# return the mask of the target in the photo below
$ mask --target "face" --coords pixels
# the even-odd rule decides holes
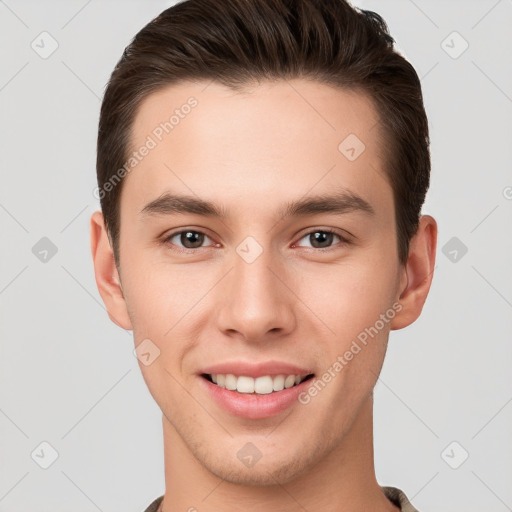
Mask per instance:
[[[303,80],[261,84],[237,93],[216,83],[181,83],[147,97],[140,107],[133,126],[132,150],[151,147],[126,177],[121,195],[120,282],[136,346],[145,341],[159,357],[140,367],[150,391],[163,412],[169,428],[197,460],[213,474],[233,482],[259,485],[290,481],[342,446],[345,437],[371,393],[383,362],[389,332],[400,311],[399,299],[405,275],[398,261],[392,188],[385,177],[379,146],[379,127],[377,114],[366,96]],[[218,383],[248,391],[254,382],[260,391],[281,387],[279,375],[312,376],[296,386],[272,393],[252,394],[221,388]],[[169,196],[173,195],[210,203],[196,206]],[[255,465],[240,463],[244,456],[261,456]]]

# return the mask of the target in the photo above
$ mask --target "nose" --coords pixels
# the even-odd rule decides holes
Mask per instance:
[[[218,312],[218,327],[225,334],[232,337],[238,336],[249,342],[259,343],[272,340],[292,332],[296,324],[296,317],[293,307],[298,301],[283,263],[272,257],[270,250],[264,250],[255,261],[249,263],[235,252],[233,260],[233,267],[224,280],[224,285],[220,291],[220,308]]]

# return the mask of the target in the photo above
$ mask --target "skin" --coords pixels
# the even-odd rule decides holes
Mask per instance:
[[[390,330],[403,328],[418,319],[430,287],[435,263],[437,223],[430,215],[422,216],[405,265],[399,265],[392,190],[384,174],[379,143],[379,120],[367,96],[300,79],[289,81],[263,82],[237,93],[215,82],[179,83],[146,97],[133,125],[133,148],[139,148],[156,126],[194,95],[199,104],[126,176],[121,196],[120,268],[116,268],[101,212],[95,212],[91,219],[91,244],[97,285],[111,319],[122,328],[133,330],[135,345],[149,338],[161,352],[150,366],[138,363],[150,391],[163,413],[166,491],[162,507],[167,512],[194,510],[202,512],[227,511],[395,511],[399,509],[386,498],[375,478],[373,443],[373,389],[382,367]],[[253,361],[276,359],[313,369],[318,379],[364,330],[374,325],[380,316],[399,302],[401,309],[307,405],[298,403],[275,417],[256,420],[237,417],[220,408],[203,390],[197,372],[208,365],[234,359]],[[330,193],[344,187],[369,202],[376,212],[317,213],[303,217],[281,218],[276,214],[284,203],[315,194]],[[140,215],[142,208],[165,192],[190,195],[212,201],[230,212],[224,220],[196,215]],[[349,161],[337,147],[352,132],[367,146],[357,160]],[[249,235],[255,238],[264,252],[250,265],[235,250]],[[180,253],[187,241],[177,236],[164,243],[163,239],[182,228],[207,234],[186,253]],[[238,450],[251,441],[263,455],[253,467],[246,467],[237,457]],[[342,236],[351,235],[346,245],[337,236],[318,247],[310,234],[330,227]]]

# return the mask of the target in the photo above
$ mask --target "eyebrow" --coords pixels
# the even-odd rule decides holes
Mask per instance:
[[[277,214],[279,218],[297,217],[320,213],[341,214],[352,212],[361,212],[371,216],[375,216],[375,211],[369,202],[346,189],[336,193],[311,196],[285,203],[279,210]],[[210,201],[187,195],[178,195],[170,193],[165,193],[156,199],[145,205],[140,214],[144,216],[183,214],[194,214],[222,219],[229,217],[229,212],[225,208]]]

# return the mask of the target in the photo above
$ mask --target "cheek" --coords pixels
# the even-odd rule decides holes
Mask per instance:
[[[136,261],[134,257],[130,262],[131,268],[126,261],[126,270],[130,277],[127,281],[125,297],[133,329],[134,342],[136,346],[144,340],[149,339],[160,351],[154,368],[141,366],[142,371],[150,373],[154,380],[156,368],[166,376],[164,368],[174,373],[183,371],[182,365],[187,363],[187,355],[195,345],[210,316],[204,314],[204,309],[208,301],[207,292],[215,285],[216,275],[211,269],[201,269],[193,265],[178,265],[158,262]]]
[[[382,263],[369,265],[339,264],[319,268],[314,274],[302,279],[300,296],[311,310],[332,332],[337,339],[347,341],[364,329],[373,325],[392,304],[394,285],[394,278],[390,268]]]
[[[139,367],[150,393],[163,410],[172,411],[172,418],[178,409],[187,405],[186,394],[179,384],[182,361],[186,353],[191,347],[190,339],[195,339],[190,334],[194,328],[191,324],[193,320],[193,307],[204,293],[197,283],[191,283],[186,272],[181,271],[179,266],[161,266],[132,259],[130,270],[125,262],[127,272],[131,278],[127,280],[125,297],[132,322],[135,346],[148,338],[156,348],[151,345],[152,354],[158,354],[152,363],[147,365],[139,361]]]
[[[191,307],[190,303],[199,299],[201,290],[198,275],[193,280],[189,272],[183,270],[181,266],[160,264],[133,255],[123,263],[126,277],[123,281],[123,286],[125,298],[134,329],[134,333],[147,337],[153,336],[158,339],[162,338],[180,318],[184,316]]]
[[[154,339],[157,344],[159,339],[164,339],[167,332],[173,325],[176,311],[180,309],[180,291],[178,286],[171,286],[155,276],[147,273],[143,275],[133,276],[126,288],[125,298],[129,312],[136,342],[145,338]]]
[[[342,426],[346,420],[347,411],[355,411],[374,387],[383,364],[391,320],[396,312],[393,308],[393,279],[377,266],[346,266],[342,269],[330,270],[321,294],[316,286],[304,292],[313,302],[307,304],[329,329],[323,339],[324,365],[324,373],[318,376],[319,380],[333,383],[327,385],[328,391],[322,395],[318,402],[330,410],[337,423]]]

